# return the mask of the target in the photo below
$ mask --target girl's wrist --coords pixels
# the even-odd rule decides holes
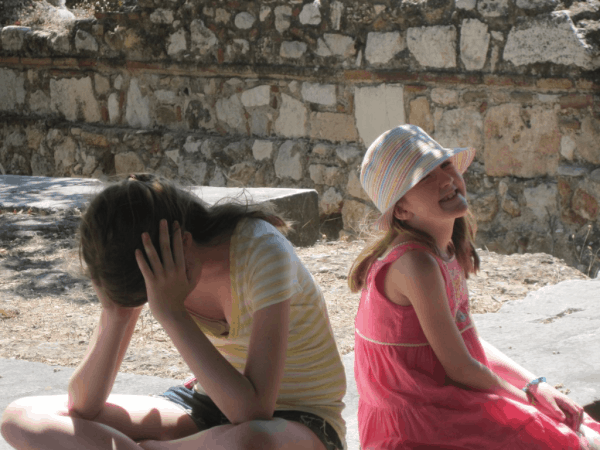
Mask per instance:
[[[535,396],[534,394],[537,389],[537,386],[541,383],[547,382],[545,377],[539,377],[534,379],[533,379],[526,384],[522,389],[522,390],[526,395],[529,402],[533,405],[535,405]]]

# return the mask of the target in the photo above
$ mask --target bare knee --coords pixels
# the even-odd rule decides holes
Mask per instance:
[[[279,440],[276,434],[284,432],[286,425],[286,421],[276,418],[271,420],[255,420],[236,425],[232,430],[234,436],[234,447],[238,450],[276,450],[279,446]]]
[[[40,429],[39,424],[48,424],[51,420],[52,416],[60,414],[60,408],[51,406],[54,402],[54,406],[60,405],[61,401],[49,401],[50,397],[28,397],[12,401],[3,413],[0,424],[0,431],[4,439],[10,444],[14,446],[18,442],[22,442],[26,441],[28,436],[39,433]]]

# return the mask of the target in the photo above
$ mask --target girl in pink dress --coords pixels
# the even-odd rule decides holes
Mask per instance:
[[[361,184],[382,214],[375,226],[386,233],[362,252],[351,269],[349,281],[352,291],[363,291],[356,320],[355,375],[360,396],[358,418],[362,450],[389,449],[545,449],[600,449],[600,424],[589,417],[580,406],[540,378],[521,367],[479,337],[470,314],[466,278],[479,269],[479,259],[473,245],[475,223],[468,210],[465,184],[462,175],[473,159],[476,150],[469,148],[445,149],[418,127],[405,124],[382,134],[368,149],[361,167]]]

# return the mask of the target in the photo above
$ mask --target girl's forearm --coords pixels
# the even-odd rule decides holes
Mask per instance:
[[[128,316],[116,316],[103,309],[101,313],[99,323],[91,339],[85,356],[70,378],[68,390],[69,404],[69,409],[84,418],[94,418],[100,411],[110,393],[119,368],[127,349],[136,325],[141,309],[132,310]]]
[[[517,388],[521,389],[530,381],[536,378],[536,375],[521,366],[500,351],[492,345],[482,339],[480,339],[487,358],[493,371],[499,376],[510,383]]]
[[[255,388],[250,380],[231,365],[219,352],[199,328],[187,312],[172,313],[167,317],[159,320],[181,355],[196,378],[210,397],[232,423],[236,424],[256,419],[270,419],[273,411],[263,411]]]

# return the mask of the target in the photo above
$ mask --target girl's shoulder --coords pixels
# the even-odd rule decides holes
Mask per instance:
[[[426,253],[436,258],[436,256],[432,249],[424,243],[414,240],[407,240],[405,241],[393,241],[387,249],[378,260],[387,263],[392,262],[401,258],[405,255],[413,253]]]

